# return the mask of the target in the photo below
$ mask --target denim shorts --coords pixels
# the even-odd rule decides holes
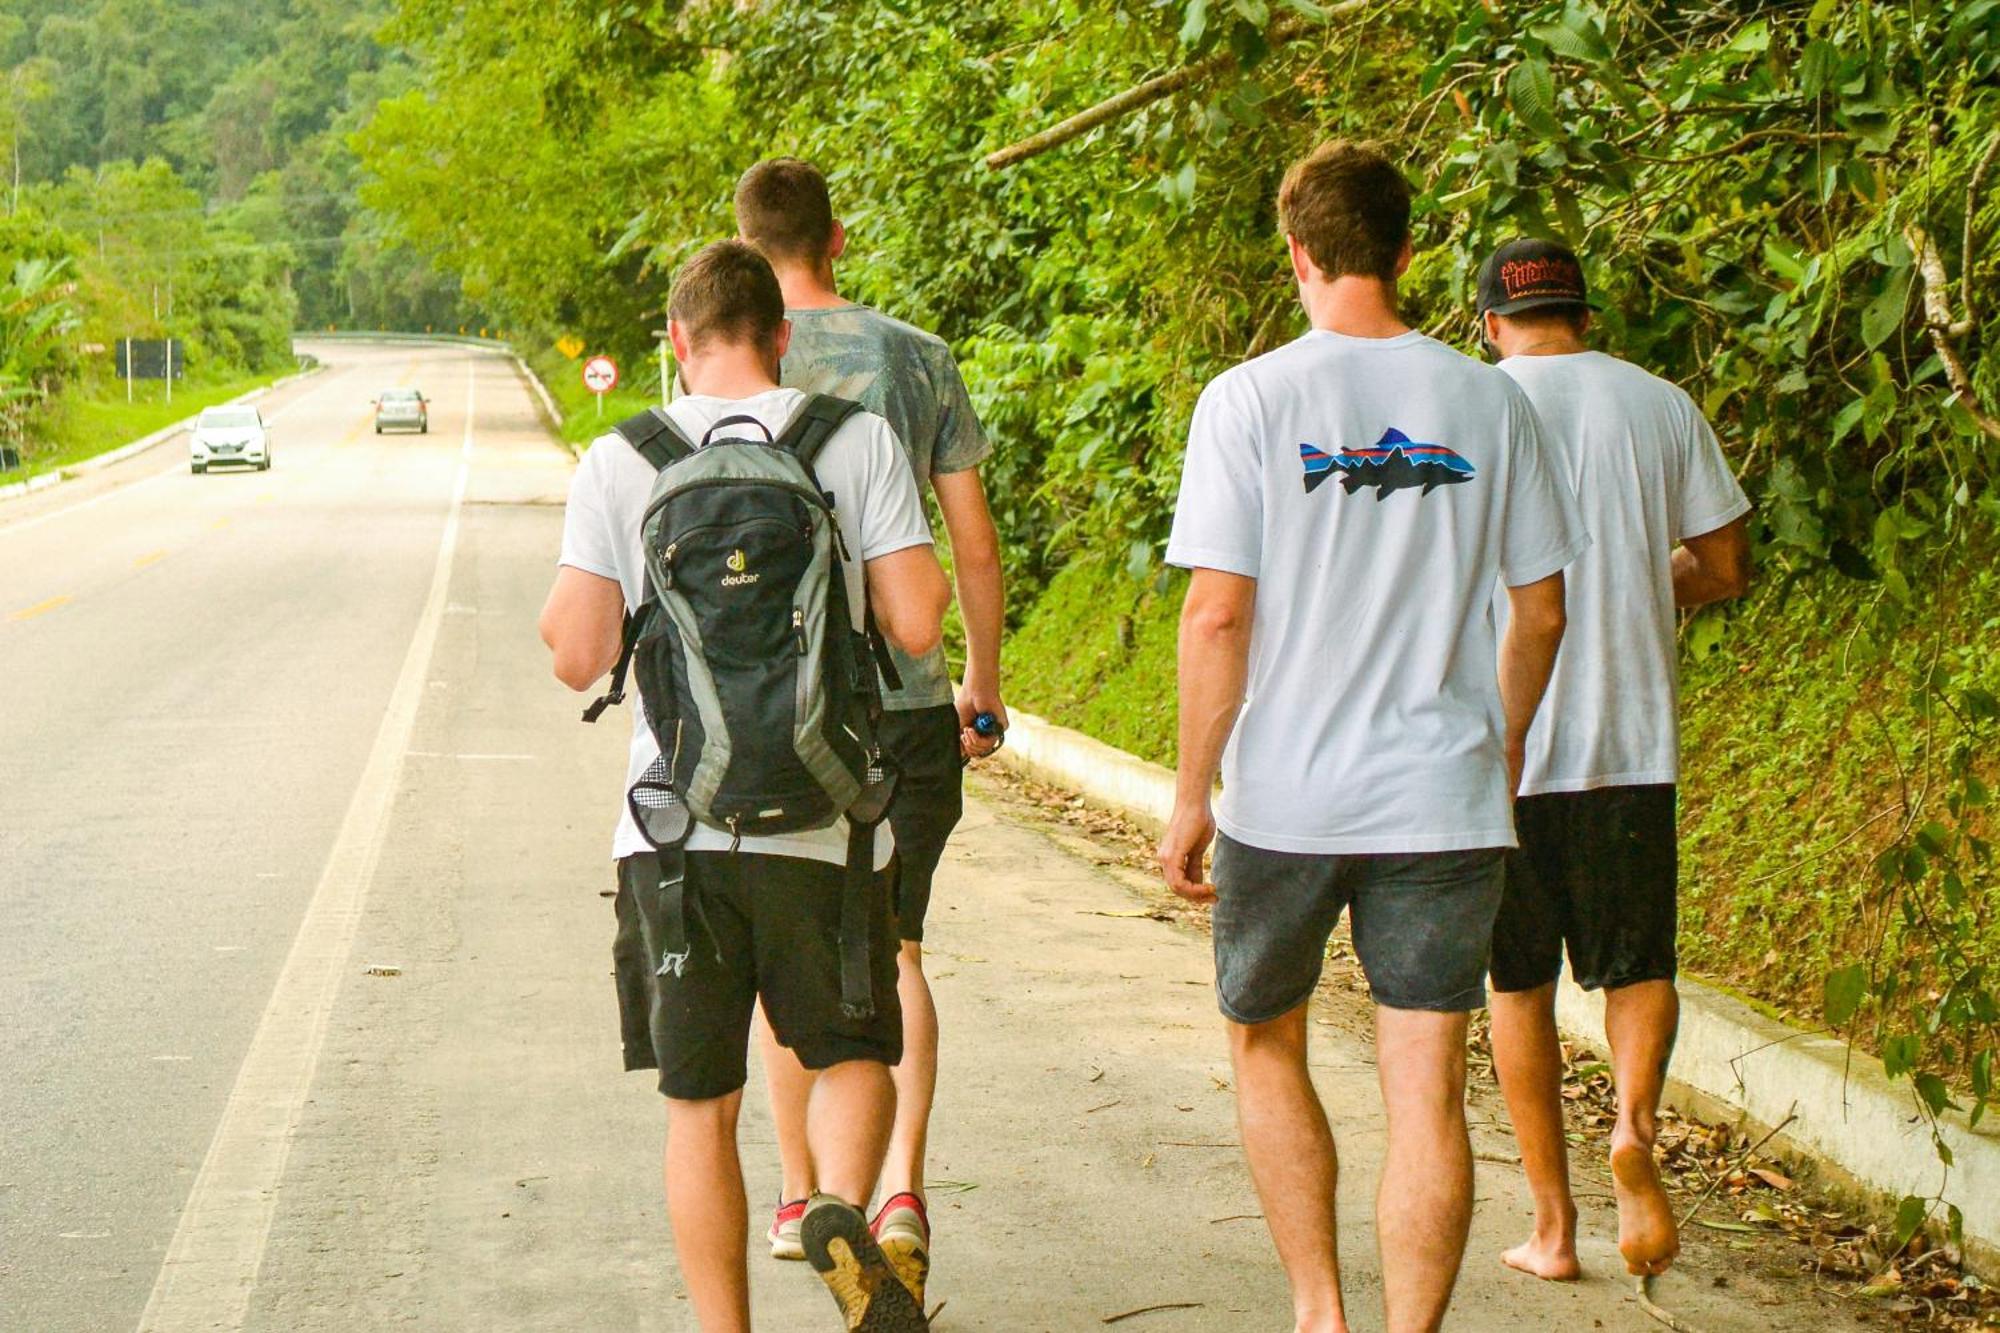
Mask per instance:
[[[1211,923],[1219,1005],[1226,1018],[1245,1024],[1268,1022],[1295,1009],[1310,997],[1321,975],[1327,943],[1344,910],[1349,912],[1354,945],[1375,1003],[1392,1009],[1463,1012],[1483,1007],[1494,923],[1501,898],[1504,849],[1396,854],[1297,854],[1250,847],[1221,834],[1217,840],[1212,875],[1217,894]]]

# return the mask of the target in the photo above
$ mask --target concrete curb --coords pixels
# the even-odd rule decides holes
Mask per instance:
[[[179,435],[191,427],[199,412],[127,444],[22,482],[0,487],[0,501],[18,498],[116,464],[153,448]],[[237,405],[253,401],[284,385],[318,372],[322,367],[317,363],[312,366],[292,373],[214,406]]]
[[[1682,1013],[1669,1090],[1669,1103],[1689,1113],[1747,1121],[1760,1133],[1793,1119],[1772,1145],[1825,1167],[1829,1182],[1874,1207],[1910,1196],[1941,1198],[1962,1210],[1968,1254],[1985,1273],[2000,1270],[2000,1124],[1969,1128],[1962,1115],[1949,1114],[1935,1126],[1955,1162],[1947,1175],[1931,1143],[1931,1129],[1908,1082],[1892,1083],[1880,1062],[1828,1036],[1800,1031],[1766,1017],[1729,994],[1685,977],[1679,983]],[[1080,733],[1014,710],[1001,759],[1010,766],[1158,831],[1171,815],[1175,785],[1173,772]],[[1602,996],[1584,993],[1564,978],[1558,996],[1558,1024],[1571,1039],[1605,1050]]]
[[[512,357],[518,372],[534,394],[553,429],[552,433],[554,440],[574,457],[578,456],[578,450],[560,434],[566,418],[544,383],[528,363],[517,353]]]

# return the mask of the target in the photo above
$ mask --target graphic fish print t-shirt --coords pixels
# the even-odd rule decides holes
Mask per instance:
[[[1385,340],[1315,332],[1225,373],[1207,385],[1194,414],[1168,560],[1178,566],[1222,571],[1257,579],[1246,699],[1225,755],[1217,823],[1233,840],[1264,849],[1300,853],[1405,853],[1515,846],[1490,600],[1496,578],[1515,587],[1561,571],[1589,543],[1572,494],[1544,454],[1534,413],[1513,380],[1415,331]]]
[[[888,421],[906,453],[921,496],[928,497],[932,478],[976,467],[992,452],[948,346],[941,338],[857,303],[822,309],[788,309],[793,334],[780,372],[783,385],[851,399]],[[897,711],[952,704],[954,695],[942,647],[918,659],[891,648],[903,686],[899,691],[884,687],[884,706]]]
[[[1678,775],[1677,646],[1670,554],[1679,541],[1720,529],[1751,508],[1707,422],[1685,391],[1629,363],[1595,351],[1574,354],[1509,358],[1499,367],[1521,385],[1535,407],[1551,459],[1574,487],[1594,543],[1567,572],[1568,628],[1542,708],[1528,739],[1522,794],[1588,790],[1602,786],[1675,783]]]

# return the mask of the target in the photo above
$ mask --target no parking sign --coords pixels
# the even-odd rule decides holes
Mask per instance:
[[[589,358],[582,367],[582,379],[586,388],[595,395],[598,415],[602,416],[602,397],[616,387],[619,377],[618,369],[612,357],[600,354]]]

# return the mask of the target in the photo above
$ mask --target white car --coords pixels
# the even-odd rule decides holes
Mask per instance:
[[[243,464],[261,471],[271,467],[271,447],[269,430],[258,409],[250,406],[219,406],[206,409],[200,414],[190,436],[191,471],[199,475],[212,466]]]

